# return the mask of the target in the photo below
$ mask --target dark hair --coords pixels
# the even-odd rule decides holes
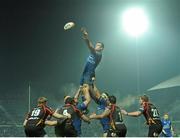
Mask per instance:
[[[65,104],[73,104],[73,100],[75,99],[71,98],[73,97],[65,96],[65,102],[64,100]]]
[[[104,99],[109,99],[109,94],[107,92],[103,92],[100,97],[102,97]]]
[[[147,95],[140,96],[140,98],[145,102],[149,102],[149,99]]]
[[[116,97],[112,95],[113,96],[109,96],[109,99],[110,103],[115,104],[116,104]]]
[[[104,44],[101,42],[96,42],[101,44],[102,48],[104,48]]]
[[[106,92],[102,92],[105,94],[109,97],[109,94]]]

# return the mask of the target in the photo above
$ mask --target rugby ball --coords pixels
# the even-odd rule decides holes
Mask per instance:
[[[69,22],[64,25],[64,30],[68,30],[74,27],[75,25],[75,23],[73,22]]]

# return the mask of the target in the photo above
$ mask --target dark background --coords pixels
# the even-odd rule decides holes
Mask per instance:
[[[0,96],[0,111],[1,119],[0,126],[1,136],[24,136],[23,129],[19,126],[18,128],[14,126],[10,127],[12,125],[22,124],[25,115],[28,110],[28,88],[30,83],[31,91],[31,107],[36,104],[36,99],[40,96],[46,96],[49,100],[49,105],[54,108],[61,104],[64,95],[68,94],[73,95],[75,91],[78,87],[80,78],[86,58],[89,52],[81,36],[80,27],[85,26],[89,32],[90,38],[94,44],[98,41],[104,42],[105,48],[102,61],[96,71],[97,86],[102,90],[105,90],[117,96],[118,100],[129,112],[138,109],[138,95],[146,93],[159,108],[161,114],[168,112],[174,121],[180,120],[177,114],[180,114],[179,87],[172,88],[149,92],[146,90],[157,84],[180,74],[180,30],[179,26],[180,22],[180,0],[5,0],[1,0],[0,3]],[[149,30],[139,37],[136,46],[135,39],[123,32],[121,17],[124,10],[134,6],[143,7],[149,20]],[[146,131],[147,127],[143,124],[144,118],[139,119],[126,117],[125,120],[128,128],[128,132],[127,136],[146,136]],[[98,136],[102,134],[101,126],[94,134],[97,125],[99,125],[98,121],[93,121],[90,126],[83,124],[83,136]],[[72,30],[64,31],[63,28],[64,24],[69,21],[73,21],[77,24]],[[139,78],[140,90],[137,92],[137,55],[136,50],[138,50],[139,68]],[[180,129],[179,123],[174,123],[176,130]],[[50,136],[54,136],[51,129],[47,128]],[[91,105],[90,108],[92,112],[96,109]]]

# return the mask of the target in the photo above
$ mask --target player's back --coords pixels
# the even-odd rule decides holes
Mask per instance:
[[[45,110],[43,106],[39,106],[37,107],[32,109],[29,114],[28,114],[26,127],[44,127],[44,121],[47,116]]]
[[[70,136],[72,137],[77,136],[77,133],[74,127],[73,122],[74,119],[77,118],[78,115],[74,108],[74,106],[69,104],[67,104],[61,108],[56,111],[59,113],[65,115],[70,114],[71,116],[71,118],[69,119],[58,119],[58,125],[55,126],[55,132],[56,136],[62,137],[65,136]]]
[[[148,103],[144,108],[143,114],[145,118],[146,119],[148,124],[152,124],[154,122],[158,124],[161,124],[160,115],[158,109],[157,110],[156,106],[152,105],[154,104]]]

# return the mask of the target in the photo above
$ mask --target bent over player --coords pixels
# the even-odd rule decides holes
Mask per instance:
[[[43,137],[47,134],[46,133],[44,129],[45,125],[45,121],[46,119],[49,115],[54,117],[57,118],[64,118],[66,119],[71,117],[70,114],[62,115],[55,112],[46,105],[47,103],[47,98],[43,97],[41,97],[38,99],[38,103],[37,107],[33,108],[28,114],[25,119],[24,123],[23,124],[25,131],[26,136],[29,137]]]

